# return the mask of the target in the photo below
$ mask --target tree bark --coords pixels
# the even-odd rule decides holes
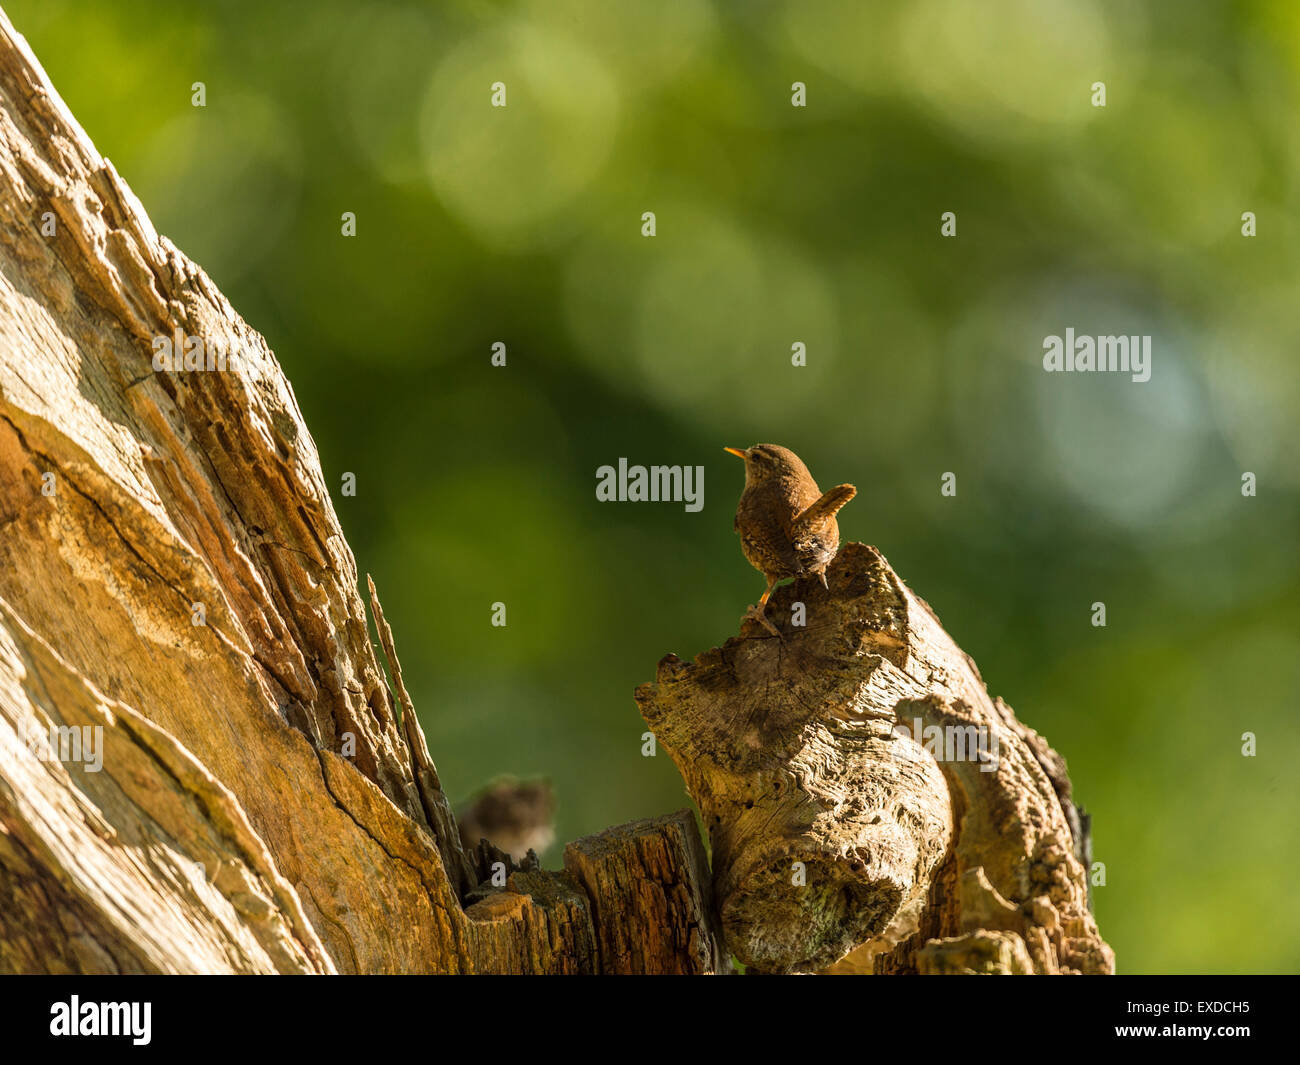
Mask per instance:
[[[691,667],[668,658],[639,700],[711,826],[714,874],[689,811],[621,826],[568,845],[562,873],[502,854],[487,842],[467,851],[420,729],[373,583],[367,598],[385,661],[377,660],[352,554],[340,530],[313,441],[275,356],[199,268],[154,229],[140,203],[80,129],[23,40],[0,12],[0,972],[462,972],[727,972],[731,954],[770,972],[822,968],[870,963],[877,971],[1106,971],[1111,959],[1090,918],[1063,764],[1000,703],[990,701],[972,665],[875,552],[852,544],[833,566],[832,591],[810,605],[818,624],[784,641],[732,640]],[[988,777],[896,742],[891,724],[908,716],[989,724],[1004,744],[1004,769]],[[161,337],[232,345],[243,357],[217,369],[154,368]],[[787,888],[786,860],[804,860],[813,892],[799,897]]]

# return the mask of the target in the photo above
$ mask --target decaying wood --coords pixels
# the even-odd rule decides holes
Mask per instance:
[[[1109,973],[1114,961],[1088,910],[1086,875],[1062,760],[1001,701],[990,698],[975,666],[874,548],[849,543],[828,570],[828,592],[813,580],[785,586],[771,599],[770,616],[790,618],[794,602],[804,603],[806,625],[786,625],[779,640],[749,621],[741,635],[687,663],[671,654],[660,663],[657,680],[636,693],[644,717],[676,762],[702,812],[712,845],[715,894],[726,941],[737,958],[764,971],[822,971],[858,947],[835,971]],[[946,728],[964,747],[926,742]]]
[[[565,855],[565,871],[583,888],[601,919],[596,923],[603,972],[629,974],[652,972],[691,975],[728,971],[731,965],[714,930],[713,905],[708,862],[691,812],[683,810],[667,817],[632,823],[568,844]],[[616,920],[606,919],[611,906],[627,909],[627,898],[635,898],[635,910]],[[648,938],[636,926],[647,921],[657,932]]]
[[[392,636],[370,591],[392,689],[371,647],[355,564],[333,509],[315,446],[278,362],[202,271],[151,226],[142,206],[81,130],[8,20],[0,14],[0,972],[602,972],[602,944],[616,970],[635,962],[666,971],[706,971],[718,961],[702,883],[655,884],[651,872],[701,876],[694,824],[675,817],[637,824],[579,850],[582,877],[470,861],[404,687]],[[177,335],[232,341],[246,357],[215,370],[154,370],[154,339]],[[102,766],[52,751],[84,725],[102,738]],[[591,858],[605,844],[628,853]]]
[[[367,599],[386,662],[376,660],[355,564],[332,506],[315,446],[275,356],[196,265],[154,230],[139,202],[85,136],[8,20],[0,13],[0,972],[341,972],[727,972],[732,952],[760,971],[1103,972],[1112,959],[1088,912],[1081,835],[1060,758],[986,691],[973,665],[873,549],[849,544],[830,568],[830,590],[790,586],[773,597],[774,618],[803,596],[809,623],[775,641],[754,627],[690,664],[669,656],[637,699],[663,746],[673,755],[710,831],[713,873],[689,812],[633,823],[569,844],[561,873],[483,843],[466,850],[420,727],[373,583]],[[909,721],[988,728],[998,739],[997,764],[937,757],[899,731]],[[219,370],[154,369],[155,339],[176,336],[233,341],[244,357]]]

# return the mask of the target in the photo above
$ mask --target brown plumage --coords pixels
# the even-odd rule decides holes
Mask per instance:
[[[836,514],[857,492],[852,484],[841,484],[823,494],[802,461],[789,449],[773,444],[758,444],[746,450],[724,449],[745,460],[746,482],[737,509],[734,526],[740,537],[745,558],[767,578],[767,589],[757,604],[744,617],[755,619],[776,636],[780,634],[766,617],[765,606],[776,584],[783,579],[816,576],[826,585],[825,571],[839,548],[839,533]]]

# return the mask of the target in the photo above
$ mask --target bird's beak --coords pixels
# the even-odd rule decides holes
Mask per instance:
[[[743,459],[747,457],[745,451],[731,447],[724,447],[724,451]]]

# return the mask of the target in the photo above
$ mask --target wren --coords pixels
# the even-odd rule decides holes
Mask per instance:
[[[746,479],[733,526],[740,536],[744,556],[767,579],[767,587],[757,605],[751,607],[741,620],[754,619],[780,639],[780,633],[766,616],[766,604],[776,584],[783,579],[816,576],[826,588],[825,571],[839,548],[838,511],[857,494],[855,485],[841,484],[823,494],[803,462],[791,450],[774,444],[758,444],[746,450],[727,447],[723,449],[745,460]]]

